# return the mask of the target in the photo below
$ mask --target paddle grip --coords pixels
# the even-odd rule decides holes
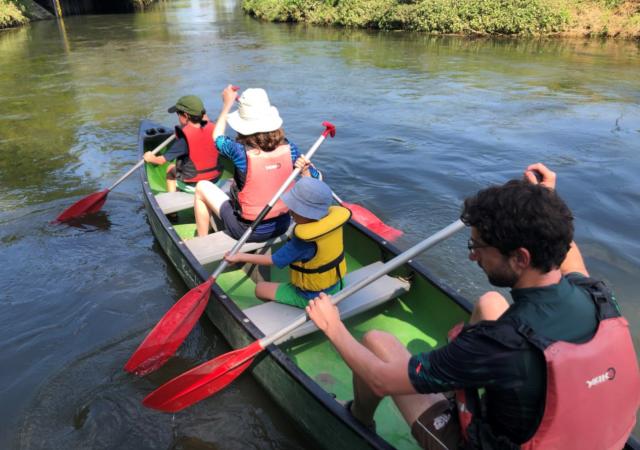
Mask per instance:
[[[113,190],[115,187],[123,181],[142,165],[145,161],[142,159],[136,163],[130,170],[117,180],[112,186],[108,188],[109,191]],[[162,149],[176,138],[176,134],[172,134],[160,144],[150,152],[155,155]]]
[[[347,287],[332,297],[332,303],[336,304],[343,300],[374,281],[404,264],[417,255],[424,251],[448,238],[465,227],[464,223],[459,219],[431,236],[385,263],[375,272],[369,276]],[[263,348],[285,336],[303,324],[307,321],[307,314],[302,314],[294,321],[279,331],[272,335],[264,338],[260,341]]]

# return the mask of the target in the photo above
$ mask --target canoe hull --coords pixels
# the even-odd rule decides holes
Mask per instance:
[[[336,449],[394,448],[381,438],[368,430],[343,410],[329,394],[320,388],[297,367],[278,347],[270,346],[254,362],[250,371],[254,377],[283,410],[291,416],[313,439],[317,446]],[[185,248],[182,241],[167,218],[161,211],[155,199],[144,170],[141,173],[145,206],[152,231],[161,247],[188,287],[192,288],[204,282],[209,275]],[[206,309],[207,316],[233,348],[241,348],[261,337],[261,333],[244,315],[219,287],[213,286],[211,298]],[[141,137],[144,129],[158,125],[144,121],[141,127]]]

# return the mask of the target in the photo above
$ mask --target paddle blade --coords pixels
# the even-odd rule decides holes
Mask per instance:
[[[87,214],[98,212],[102,207],[106,200],[106,198],[109,192],[109,188],[105,190],[91,194],[78,201],[63,211],[56,219],[56,221],[61,222],[67,221],[81,216]]]
[[[249,367],[255,357],[263,348],[258,340],[244,348],[226,353],[200,365],[169,381],[148,395],[142,402],[146,407],[165,412],[174,413],[194,404],[224,388]]]
[[[345,202],[341,202],[343,206],[351,210],[353,220],[385,239],[389,241],[394,241],[404,233],[400,230],[396,229],[386,224],[369,210],[359,205]]]
[[[205,308],[209,300],[211,287],[214,280],[209,277],[205,282],[187,292],[177,303],[172,306],[156,325],[125,364],[124,370],[142,376],[155,371],[165,363],[175,352],[195,325]]]

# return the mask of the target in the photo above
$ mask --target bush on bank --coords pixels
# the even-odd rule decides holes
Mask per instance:
[[[11,27],[24,24],[28,22],[28,18],[25,14],[25,6],[19,2],[14,0],[0,0],[0,28]]]
[[[568,35],[586,35],[640,37],[640,0],[634,0],[243,0],[244,11],[258,18],[269,21],[292,22],[353,27],[417,31],[433,33],[480,34],[547,34],[561,32]]]
[[[373,28],[388,30],[398,29],[438,33],[489,33],[496,34],[548,33],[562,30],[569,23],[569,14],[564,8],[552,8],[547,1],[538,0],[343,0],[243,0],[243,9],[256,17],[272,21],[287,21]]]

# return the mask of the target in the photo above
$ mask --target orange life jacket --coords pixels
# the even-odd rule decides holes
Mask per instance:
[[[244,184],[237,195],[237,199],[240,210],[241,217],[246,220],[254,220],[276,193],[293,171],[293,165],[291,155],[290,145],[286,144],[278,147],[269,153],[258,149],[246,149],[247,165],[247,171]],[[288,212],[288,207],[279,199],[269,213],[265,216],[265,220],[277,217]],[[289,188],[293,187],[293,182]]]
[[[179,129],[178,136],[182,135],[186,139],[189,152],[187,157],[181,160],[178,171],[183,181],[193,183],[202,180],[207,180],[214,181],[221,175],[222,167],[219,163],[219,153],[212,136],[215,125],[208,121],[205,126],[199,127],[187,125]]]
[[[587,343],[577,344],[561,341],[552,341],[538,334],[528,326],[522,325],[512,331],[543,352],[546,363],[546,389],[544,413],[536,432],[529,440],[519,447],[523,450],[561,450],[573,448],[583,450],[618,450],[623,448],[636,423],[636,413],[640,404],[640,373],[628,323],[619,313],[613,302],[611,293],[603,283],[589,278],[580,278],[569,281],[587,289],[596,305],[599,323],[596,333]],[[466,430],[472,419],[469,402],[471,396],[468,391],[456,391],[456,398],[463,436],[467,439]],[[450,333],[450,338],[461,331],[454,328]]]

